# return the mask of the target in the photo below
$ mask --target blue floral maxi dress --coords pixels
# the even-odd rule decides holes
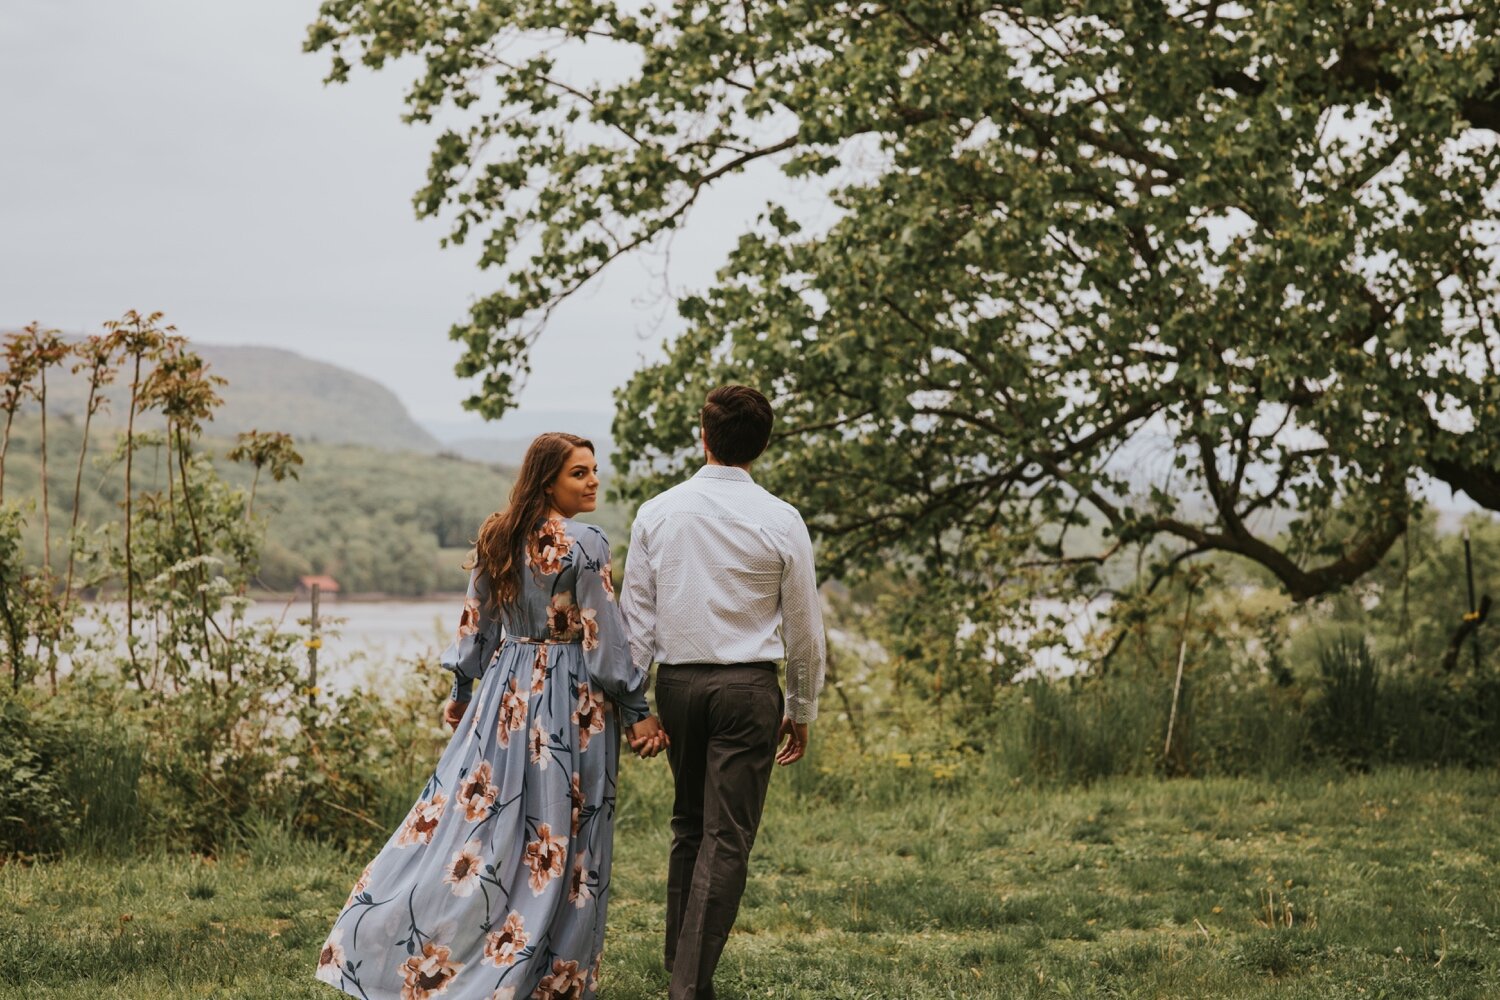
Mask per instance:
[[[487,576],[474,570],[456,638],[442,660],[457,675],[459,697],[470,680],[480,682],[451,741],[406,819],[359,877],[318,958],[317,978],[364,1000],[526,1000],[589,1000],[596,995],[609,889],[620,728],[647,716],[645,672],[634,669],[611,582],[608,540],[597,527],[554,517],[543,524],[528,543],[518,602],[502,614],[492,604]]]

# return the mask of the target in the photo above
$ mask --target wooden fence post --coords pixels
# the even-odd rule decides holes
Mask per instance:
[[[320,585],[315,581],[311,586],[310,637],[306,644],[308,649],[309,666],[307,690],[310,707],[315,706],[317,694],[317,663],[321,640],[319,630]]]
[[[1195,590],[1191,587],[1188,592],[1181,631],[1175,678],[1168,725],[1164,743],[1164,759],[1170,756],[1175,724],[1177,716],[1185,663],[1185,657],[1188,640],[1188,630]]]

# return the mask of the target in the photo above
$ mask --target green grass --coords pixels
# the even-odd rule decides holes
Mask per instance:
[[[738,925],[719,970],[719,993],[726,1000],[801,998],[1097,997],[1102,998],[1486,998],[1500,995],[1500,778],[1493,772],[1383,770],[1360,776],[1304,776],[1284,781],[1119,779],[1082,790],[1038,790],[1003,781],[978,763],[945,780],[924,769],[863,762],[853,778],[824,758],[777,774]],[[295,841],[265,829],[213,862],[188,856],[72,857],[46,864],[0,867],[0,998],[331,998],[338,995],[310,978],[316,951],[366,857]],[[664,763],[625,762],[603,997],[626,1000],[666,995],[659,959],[669,794]]]

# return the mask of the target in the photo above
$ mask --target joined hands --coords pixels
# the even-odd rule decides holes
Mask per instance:
[[[632,751],[643,759],[652,758],[670,746],[670,739],[655,715],[650,715],[625,729],[626,736]],[[469,702],[451,700],[446,703],[443,714],[443,721],[453,729],[457,729],[468,707]]]
[[[643,759],[651,758],[670,746],[670,739],[655,715],[649,716],[626,728],[626,736],[632,751]]]

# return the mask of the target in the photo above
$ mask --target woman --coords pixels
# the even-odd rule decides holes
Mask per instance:
[[[610,877],[620,727],[624,725],[638,754],[652,757],[668,744],[644,698],[648,675],[633,668],[610,577],[610,551],[603,531],[570,518],[595,508],[598,480],[592,443],[570,434],[545,434],[531,442],[506,509],[489,517],[480,531],[457,637],[442,659],[457,677],[444,717],[457,731],[405,821],[358,879],[318,959],[317,978],[364,1000],[419,1000],[440,996],[461,1000],[588,1000],[596,995]]]

